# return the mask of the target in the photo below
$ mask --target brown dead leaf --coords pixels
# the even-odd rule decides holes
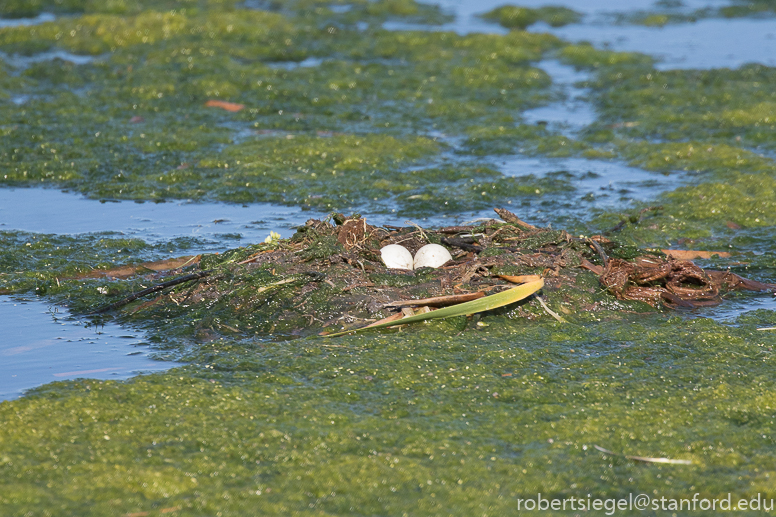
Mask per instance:
[[[512,283],[519,284],[526,283],[539,280],[541,277],[538,275],[519,275],[515,276],[509,275],[496,275],[497,277]]]
[[[198,264],[201,257],[199,254],[195,256],[185,256],[159,261],[145,263],[135,266],[122,266],[107,270],[94,270],[64,279],[83,279],[114,278],[123,279],[139,273],[150,271],[158,272],[175,269],[190,265]]]
[[[421,305],[419,306],[438,307],[444,307],[474,300],[484,297],[485,293],[481,291],[477,292],[457,295],[442,296],[416,300],[406,300],[393,302],[384,306],[387,307],[403,307]]]
[[[223,109],[230,112],[237,112],[243,109],[245,106],[242,104],[235,103],[217,100],[208,100],[205,104],[206,107],[215,107]]]

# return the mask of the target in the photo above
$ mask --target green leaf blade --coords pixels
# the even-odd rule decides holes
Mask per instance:
[[[395,321],[388,322],[376,325],[330,334],[326,337],[335,337],[354,332],[384,328],[423,321],[467,315],[488,311],[508,305],[524,299],[538,291],[544,286],[544,279],[539,279],[507,290],[502,292],[475,300],[412,316]]]

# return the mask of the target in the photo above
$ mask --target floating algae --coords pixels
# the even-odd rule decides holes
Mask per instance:
[[[360,217],[335,217],[339,225],[314,220],[293,238],[202,257],[184,271],[154,272],[150,263],[127,280],[79,279],[81,294],[97,287],[112,287],[111,301],[143,285],[180,278],[198,267],[213,274],[112,311],[124,321],[153,322],[155,345],[164,346],[166,340],[198,341],[181,354],[194,365],[121,383],[89,380],[47,385],[12,403],[0,403],[0,416],[26,424],[0,428],[0,437],[8,447],[1,457],[0,479],[10,481],[0,500],[16,514],[34,507],[55,507],[82,514],[129,513],[158,508],[197,514],[315,508],[332,513],[347,513],[350,507],[438,514],[454,503],[468,516],[484,502],[509,514],[514,499],[543,488],[549,482],[600,488],[612,496],[631,489],[631,482],[613,487],[599,476],[661,487],[666,473],[683,486],[665,488],[676,495],[708,468],[719,472],[707,479],[714,490],[728,490],[738,477],[754,469],[767,471],[773,455],[771,354],[776,342],[772,332],[752,341],[751,334],[770,320],[771,311],[756,311],[738,319],[733,327],[702,318],[689,321],[602,292],[596,273],[577,267],[583,258],[599,264],[643,256],[643,251],[597,240],[574,238],[562,230],[536,229],[501,211],[504,222],[484,221],[475,226],[439,229],[373,227]],[[367,306],[378,284],[400,307],[443,289],[439,279],[468,280],[460,286],[495,291],[509,277],[530,271],[545,274],[547,304],[571,322],[559,325],[533,302],[494,311],[464,329],[465,318],[368,335],[288,340],[297,328],[322,328],[326,309],[334,322],[326,329],[365,323],[345,315],[371,314]],[[379,269],[378,245],[387,239],[415,249],[428,240],[445,240],[458,259],[452,270],[419,270],[410,275]],[[592,445],[599,444],[632,455],[692,461],[692,465],[667,471],[600,456]],[[291,311],[307,300],[306,314],[285,326],[266,307]],[[334,308],[327,301],[354,292],[361,295],[361,306],[345,298]],[[280,327],[250,327],[255,312]],[[77,305],[82,313],[95,307],[95,298]],[[768,491],[768,478],[754,476],[758,487]],[[103,275],[125,274],[105,267]],[[32,479],[53,485],[45,491]],[[376,286],[362,285],[366,275]],[[309,494],[297,498],[300,486]]]
[[[123,382],[78,381],[44,386],[20,400],[0,404],[0,441],[0,503],[7,513],[236,515],[301,513],[440,515],[514,514],[518,497],[591,495],[617,499],[635,491],[681,498],[697,489],[706,494],[773,497],[774,433],[773,332],[756,331],[773,325],[773,310],[750,311],[724,324],[708,319],[709,309],[692,310],[692,319],[609,294],[592,271],[564,269],[577,274],[573,288],[545,289],[546,305],[571,323],[561,325],[533,301],[484,314],[479,322],[460,319],[336,339],[284,339],[295,327],[249,329],[216,302],[211,313],[171,304],[139,307],[152,296],[105,315],[152,328],[155,348],[179,339],[190,344],[177,350],[191,366]],[[734,251],[735,259],[713,258],[698,264],[772,282],[773,246],[768,173],[737,164],[735,148],[747,151],[747,141],[727,140],[726,161],[741,173],[733,189],[724,188],[729,174],[681,139],[691,134],[707,145],[708,135],[693,124],[653,140],[650,134],[628,136],[647,120],[618,117],[610,86],[655,72],[650,59],[582,49],[594,75],[586,86],[604,120],[570,138],[519,124],[521,111],[558,100],[545,77],[530,66],[567,46],[553,37],[526,35],[457,37],[451,34],[383,33],[333,22],[328,7],[296,2],[293,14],[245,13],[229,1],[187,2],[185,30],[166,39],[153,17],[182,7],[162,0],[152,16],[127,17],[131,29],[108,60],[80,66],[51,62],[65,74],[46,74],[42,66],[21,73],[0,65],[3,163],[21,184],[69,185],[99,197],[209,199],[254,199],[257,182],[243,181],[235,155],[219,163],[218,154],[254,138],[274,138],[280,152],[266,172],[274,200],[290,204],[308,198],[327,212],[347,204],[335,196],[345,183],[303,181],[310,188],[296,191],[279,173],[305,174],[292,159],[312,146],[283,147],[279,140],[339,136],[337,163],[376,158],[381,168],[348,169],[350,184],[385,178],[397,199],[424,196],[432,211],[461,196],[463,208],[499,188],[476,189],[479,154],[469,168],[447,167],[420,190],[401,173],[436,161],[459,136],[496,134],[489,143],[510,155],[521,151],[524,129],[535,152],[654,163],[679,152],[690,170],[665,162],[671,174],[702,184],[658,201],[665,209],[642,217],[614,212],[575,227],[574,236],[620,226],[617,237],[642,249],[602,246],[611,260],[637,258],[646,246]],[[80,314],[145,288],[187,275],[144,271],[126,280],[66,280],[68,293],[57,292],[54,272],[38,247],[28,276],[46,275],[51,300],[68,300]],[[388,153],[343,153],[345,136],[388,135],[409,149],[417,139],[433,140],[444,129],[436,148],[416,160],[392,164]],[[42,46],[29,41],[29,29],[13,33],[20,41],[5,41],[5,51],[27,55],[95,40],[69,35],[84,19],[114,22],[94,14],[62,18]],[[263,272],[245,293],[280,305],[296,287],[279,268]],[[556,211],[552,200],[537,193],[508,199],[534,222],[532,210]],[[418,271],[414,276],[371,273],[400,293],[435,273]],[[634,465],[626,457],[603,455],[593,445],[632,456],[689,460],[691,465]],[[314,266],[337,253],[338,240],[321,237],[319,249],[301,255]],[[103,271],[144,256],[108,253],[96,261]],[[319,67],[271,69],[271,62],[302,61],[312,56],[325,59]],[[501,95],[498,85],[515,66],[527,81]],[[53,157],[81,149],[85,155],[68,157],[73,169],[53,170]],[[207,256],[204,265],[227,275],[238,266]],[[209,99],[246,106],[235,113],[206,105]],[[312,283],[322,297],[307,303],[326,308],[326,280]],[[495,247],[476,253],[483,260],[515,253]],[[577,242],[594,265],[603,264],[589,243]],[[264,249],[254,248],[229,253],[237,263]],[[756,209],[749,227],[729,218]],[[527,245],[540,247],[556,235],[546,232]],[[231,26],[229,45],[212,45]],[[347,196],[361,209],[372,198]],[[255,148],[271,150],[256,144],[237,149],[249,157]],[[19,93],[31,96],[22,106],[11,104]],[[378,80],[359,83],[357,69]],[[215,165],[212,170],[197,167],[202,156]],[[408,215],[410,203],[387,207]],[[274,25],[267,41],[255,34]],[[28,241],[11,244],[16,257]],[[66,170],[87,174],[87,178],[66,177]],[[185,290],[171,294],[185,306]],[[753,296],[735,294],[737,305]],[[97,41],[95,55],[109,51]],[[443,176],[459,172],[452,185]],[[293,281],[310,284],[310,274]]]

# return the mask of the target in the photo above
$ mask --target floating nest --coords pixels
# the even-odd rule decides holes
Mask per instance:
[[[569,302],[563,312],[598,309],[598,303],[574,306],[574,291],[601,296],[601,289],[583,281],[593,273],[604,290],[617,299],[643,302],[672,309],[689,309],[722,303],[722,294],[733,289],[772,291],[776,285],[748,280],[728,271],[704,270],[690,260],[682,260],[661,251],[647,251],[619,245],[600,236],[577,238],[564,231],[533,227],[505,209],[495,209],[500,218],[478,221],[474,224],[431,229],[418,227],[374,226],[360,216],[345,217],[337,213],[325,221],[311,219],[289,239],[248,246],[221,254],[181,258],[169,265],[177,267],[166,271],[156,262],[147,278],[165,281],[96,310],[95,314],[119,310],[126,314],[142,314],[147,310],[165,311],[166,317],[188,311],[194,314],[195,335],[200,339],[211,339],[225,332],[265,335],[306,335],[362,326],[403,313],[409,315],[486,296],[511,287],[527,275],[540,275],[544,280],[544,292],[560,295],[552,299]],[[442,244],[451,252],[452,260],[437,269],[423,268],[414,271],[387,269],[381,260],[380,249],[389,244],[400,244],[413,253],[428,243]],[[542,309],[531,311],[517,303],[511,310],[529,318],[544,313]],[[110,277],[112,271],[102,271],[99,275]],[[115,275],[128,273],[125,267]],[[543,308],[557,316],[542,302]]]

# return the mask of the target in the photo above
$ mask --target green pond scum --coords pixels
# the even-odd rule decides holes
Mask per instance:
[[[571,9],[565,7],[547,6],[539,8],[533,8],[521,7],[510,5],[504,5],[488,12],[482,15],[483,19],[496,21],[505,28],[524,30],[529,26],[539,22],[544,22],[554,27],[558,27],[581,21],[581,15]]]
[[[476,193],[464,193],[448,211],[479,209],[482,190],[492,191],[488,203],[503,202],[521,189],[512,180],[482,168],[472,161],[452,160],[449,140],[472,124],[513,124],[521,109],[538,106],[551,98],[549,77],[531,64],[562,44],[554,36],[526,34],[457,36],[449,33],[391,32],[377,28],[362,32],[348,24],[256,10],[209,9],[194,14],[184,10],[162,12],[144,11],[136,15],[90,14],[31,27],[8,28],[0,32],[0,50],[13,57],[4,69],[0,159],[3,185],[57,185],[95,197],[125,199],[192,199],[234,202],[267,201],[331,209],[362,205],[385,211],[387,200],[411,211],[417,198],[444,205],[445,188],[457,186],[433,171],[453,165],[468,169],[467,178],[487,181]],[[44,63],[25,63],[23,55],[56,50],[95,57],[91,63],[77,65],[58,59]],[[230,101],[245,107],[237,113],[206,105],[208,100]],[[315,66],[305,66],[305,59],[317,60]],[[26,94],[22,106],[12,100]]]
[[[0,404],[3,419],[0,475],[4,486],[0,499],[8,515],[32,513],[59,515],[123,515],[135,512],[175,512],[180,515],[341,514],[515,514],[515,499],[540,492],[548,497],[568,497],[582,493],[605,498],[655,490],[663,497],[682,497],[699,491],[704,497],[773,495],[774,388],[771,360],[774,335],[754,330],[771,319],[771,312],[751,314],[731,327],[702,318],[689,321],[680,317],[619,315],[612,311],[610,320],[579,325],[512,323],[496,317],[484,330],[459,334],[430,326],[402,335],[343,337],[335,343],[299,340],[275,343],[215,342],[188,367],[125,382],[81,381],[46,385],[17,402]],[[692,460],[692,465],[649,465],[599,453],[594,444],[622,453]]]
[[[628,497],[629,492],[669,497],[776,497],[774,344],[774,310],[759,309],[721,321],[704,317],[704,311],[674,312],[611,297],[591,272],[579,270],[567,285],[542,290],[546,304],[569,322],[558,323],[534,299],[484,314],[331,339],[293,331],[321,325],[322,314],[365,311],[370,298],[354,287],[351,299],[335,298],[350,283],[318,281],[308,295],[312,322],[289,295],[311,276],[280,262],[242,271],[236,263],[290,245],[284,240],[201,257],[201,267],[216,270],[229,293],[186,306],[190,283],[168,290],[179,303],[152,305],[153,296],[102,316],[145,330],[149,342],[190,364],[123,382],[84,380],[47,384],[0,406],[0,506],[4,515],[512,515],[519,497]],[[610,232],[621,257],[630,259],[646,247],[730,251],[699,263],[765,282],[775,282],[776,101],[774,68],[753,64],[734,69],[661,71],[650,56],[607,50],[521,29],[538,20],[554,25],[577,22],[577,12],[556,8],[500,7],[486,17],[512,29],[504,35],[382,29],[387,20],[435,26],[451,19],[440,8],[407,0],[350,1],[122,0],[6,0],[0,6],[0,16],[19,18],[54,12],[54,22],[0,29],[0,185],[63,188],[98,199],[272,202],[331,212],[398,213],[408,217],[480,211],[495,206],[541,206],[546,213],[580,198],[565,175],[510,177],[498,170],[499,159],[512,154],[613,160],[652,171],[679,186],[626,211],[598,210],[566,222],[574,235]],[[81,315],[168,278],[140,264],[185,255],[198,243],[183,239],[155,245],[113,234],[60,236],[0,231],[0,293],[42,297]],[[590,73],[587,95],[599,119],[571,136],[525,120],[524,111],[564,99],[539,63],[550,58]],[[363,269],[370,282],[426,297],[433,273],[399,275]],[[317,244],[300,259],[316,266],[344,253],[336,238],[304,235]],[[768,15],[773,2],[733,2],[706,16]],[[641,463],[599,452],[596,445],[620,454],[690,460],[690,465]],[[138,270],[120,281],[93,273],[129,264]],[[755,304],[771,294],[733,293],[725,301]],[[506,276],[544,271],[513,266],[495,271]],[[482,260],[504,259],[500,251],[488,251]]]

